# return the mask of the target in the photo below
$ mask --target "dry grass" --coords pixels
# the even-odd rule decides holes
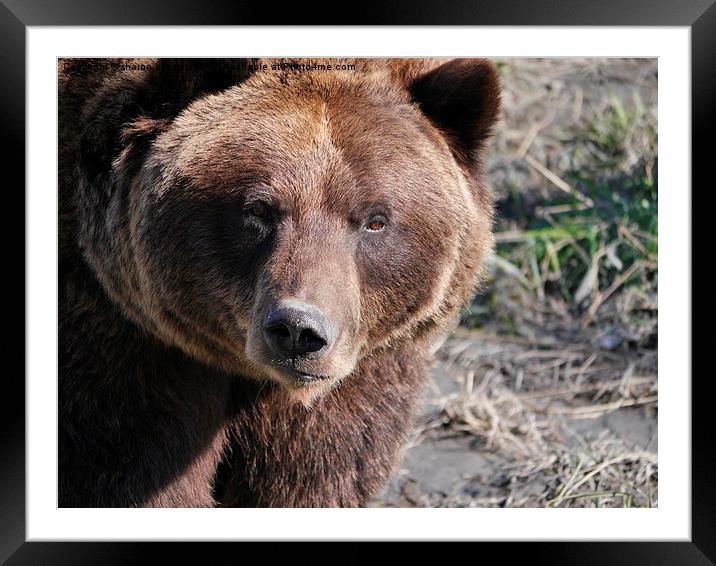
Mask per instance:
[[[626,407],[653,407],[657,399],[656,356],[650,354],[627,357],[577,344],[558,344],[552,339],[528,342],[495,336],[462,333],[449,341],[440,353],[450,372],[461,386],[458,391],[433,400],[433,409],[423,420],[417,439],[426,434],[454,431],[476,437],[481,450],[499,455],[504,462],[500,468],[509,475],[509,487],[500,498],[492,498],[493,505],[510,507],[559,506],[655,506],[657,498],[657,453],[633,447],[605,427],[589,439],[570,427],[571,420],[596,419]]]
[[[382,505],[489,507],[656,507],[658,498],[658,469],[654,438],[641,438],[631,442],[605,423],[605,418],[620,411],[645,411],[654,422],[658,390],[655,353],[641,352],[625,355],[597,349],[578,343],[556,343],[553,337],[534,341],[461,330],[441,349],[439,362],[448,377],[460,386],[445,394],[434,384],[408,450],[424,442],[439,442],[457,437],[470,437],[469,448],[487,457],[486,463],[470,470],[452,489],[436,492],[419,488],[420,477],[414,478],[407,469],[396,480],[395,493]]]

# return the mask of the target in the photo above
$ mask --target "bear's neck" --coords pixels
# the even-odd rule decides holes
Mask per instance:
[[[231,377],[190,359],[178,350],[167,347],[147,335],[126,318],[108,298],[86,267],[69,266],[66,262],[60,264],[59,324],[60,502],[60,506],[190,506],[213,505],[210,486],[224,446]],[[83,478],[83,485],[72,485],[72,478]]]

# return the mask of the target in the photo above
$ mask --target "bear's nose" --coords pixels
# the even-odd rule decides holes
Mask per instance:
[[[293,300],[284,300],[270,308],[266,316],[263,328],[265,340],[274,353],[282,357],[292,356],[301,356],[313,358],[320,358],[330,349],[335,335],[326,317],[320,309],[303,301]]]

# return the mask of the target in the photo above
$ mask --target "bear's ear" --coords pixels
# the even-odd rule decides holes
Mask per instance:
[[[178,114],[194,100],[204,95],[220,91],[242,82],[251,74],[251,60],[237,59],[194,59],[178,58],[176,59],[159,59],[146,77],[143,87],[138,96],[137,107],[141,109],[141,115],[127,125],[123,133],[124,140],[128,140],[135,136],[145,136],[157,133],[165,129]]]
[[[90,104],[91,111],[85,116],[80,147],[82,162],[88,174],[92,176],[110,172],[113,160],[129,145],[137,149],[167,128],[181,111],[193,101],[202,96],[223,90],[246,80],[253,71],[252,60],[240,59],[159,59],[142,61],[144,68],[137,70],[119,71],[100,88]]]
[[[498,117],[500,106],[500,83],[498,73],[494,65],[485,59],[456,59],[443,64],[416,77],[409,82],[408,87],[412,100],[419,105],[420,109],[445,136],[452,151],[459,162],[471,169],[479,163],[479,153],[485,142],[490,136]]]

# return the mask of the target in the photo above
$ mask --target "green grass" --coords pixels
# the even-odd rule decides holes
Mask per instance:
[[[549,197],[537,201],[513,187],[506,201],[497,205],[503,209],[497,230],[497,260],[535,300],[544,301],[545,297],[558,297],[579,315],[608,290],[612,294],[636,284],[656,290],[658,226],[658,197],[656,127],[655,119],[636,96],[627,107],[615,96],[611,96],[603,112],[585,120],[566,134],[563,140],[564,151],[568,152],[568,167],[555,173],[566,185],[546,191]],[[469,326],[479,326],[493,314],[496,298],[488,294],[482,296],[464,312],[463,320]]]

